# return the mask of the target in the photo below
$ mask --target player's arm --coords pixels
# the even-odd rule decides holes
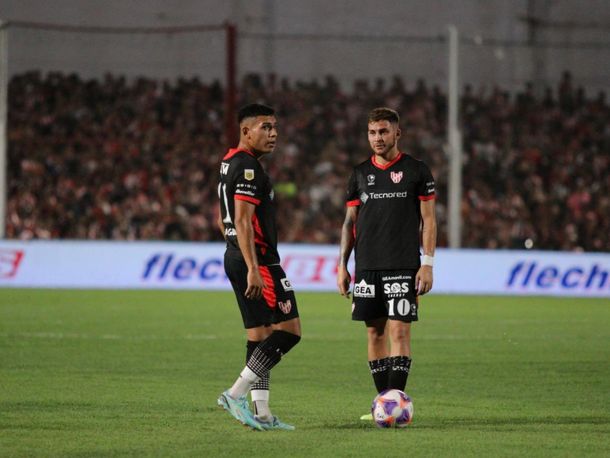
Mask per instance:
[[[219,203],[216,207],[217,218],[216,219],[217,226],[225,239],[226,240],[225,230],[225,226],[223,221],[221,208]]]
[[[345,219],[342,226],[340,248],[340,252],[339,263],[337,271],[337,284],[340,294],[349,299],[349,291],[351,279],[347,266],[355,242],[354,229],[358,210],[358,206],[348,206],[347,209]]]
[[[247,288],[245,292],[245,296],[250,299],[257,299],[261,297],[264,286],[264,282],[260,273],[258,261],[255,248],[254,235],[254,230],[252,224],[252,220],[256,207],[253,203],[242,200],[235,199],[235,226],[239,247],[248,268],[247,281]]]
[[[435,210],[435,199],[420,201],[421,208],[422,224],[422,238],[423,252],[424,256],[433,257],[435,252],[437,236],[437,228]],[[433,281],[433,266],[422,264],[416,276],[416,287],[419,295],[425,294],[432,289]]]

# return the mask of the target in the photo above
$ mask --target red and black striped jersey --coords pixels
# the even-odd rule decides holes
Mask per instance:
[[[255,246],[259,264],[264,265],[278,264],[280,260],[277,248],[277,233],[275,209],[273,202],[273,188],[268,176],[255,156],[249,151],[237,149],[230,149],[221,162],[220,175],[218,190],[220,201],[221,215],[225,228],[225,235],[227,242],[227,254],[244,258],[239,247],[234,223],[235,219],[235,200],[240,200],[248,202],[256,206],[252,219],[255,241]]]
[[[347,206],[358,206],[358,214],[356,222],[355,257],[357,270],[374,270],[417,269],[420,265],[420,224],[421,220],[420,201],[435,199],[435,183],[429,168],[421,161],[417,160],[401,152],[393,161],[385,165],[378,164],[374,155],[355,167],[349,181],[346,199]]]

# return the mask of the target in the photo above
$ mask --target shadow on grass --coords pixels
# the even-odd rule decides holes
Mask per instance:
[[[565,416],[542,416],[520,417],[509,417],[465,418],[447,418],[435,420],[429,419],[413,425],[418,429],[459,429],[463,428],[474,429],[521,429],[525,426],[530,427],[541,426],[539,427],[552,426],[587,425],[610,425],[610,416],[599,416],[587,415],[579,416],[567,415]]]
[[[523,430],[523,427],[533,427],[581,425],[602,425],[610,426],[610,416],[588,416],[566,416],[510,417],[466,418],[459,418],[427,419],[420,421],[416,421],[407,429],[426,430],[447,430],[470,429],[493,430],[509,430],[514,429]],[[325,429],[344,430],[375,430],[377,429],[372,422],[353,422],[340,425],[328,423],[323,423],[321,427]],[[315,427],[305,429],[318,429],[320,426],[316,425]]]

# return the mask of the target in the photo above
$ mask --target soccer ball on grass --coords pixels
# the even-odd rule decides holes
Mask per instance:
[[[377,426],[381,428],[385,428],[398,427],[396,428],[406,427],[412,420],[414,411],[412,401],[410,397],[402,391],[395,389],[390,389],[382,392],[375,397],[372,404],[372,411],[373,419]]]

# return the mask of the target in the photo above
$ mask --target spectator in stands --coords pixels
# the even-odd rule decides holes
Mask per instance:
[[[221,236],[214,227],[217,169],[224,146],[222,102],[223,92],[219,83],[204,84],[195,78],[168,83],[142,78],[131,81],[110,74],[99,80],[84,80],[76,75],[30,73],[12,77],[9,89],[7,238],[71,238],[149,240],[218,240]],[[463,246],[486,248],[523,248],[598,251],[610,250],[610,113],[604,92],[590,100],[582,88],[575,88],[571,74],[564,72],[555,94],[550,88],[538,99],[531,84],[514,96],[498,88],[476,90],[466,85],[461,101],[461,119],[464,143]],[[246,75],[240,87],[241,102],[266,102],[278,109],[285,134],[278,140],[283,160],[269,165],[269,172],[274,180],[282,241],[337,243],[343,210],[344,182],[352,165],[366,158],[368,147],[361,129],[371,106],[389,106],[404,114],[403,145],[405,152],[426,160],[437,180],[437,214],[439,222],[439,246],[447,246],[446,186],[449,166],[445,143],[446,99],[438,87],[430,88],[420,79],[411,90],[398,76],[389,81],[357,81],[352,91],[346,92],[332,76],[321,82],[293,82],[270,75],[264,85],[260,75]]]

